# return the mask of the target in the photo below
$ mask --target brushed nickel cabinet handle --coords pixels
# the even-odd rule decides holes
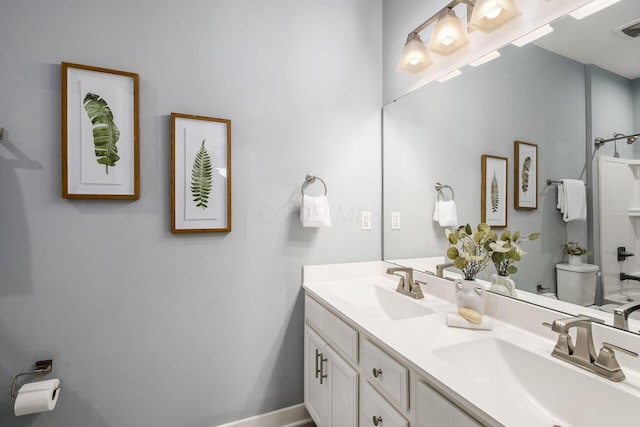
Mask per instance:
[[[321,371],[321,370],[319,367],[318,361],[319,357],[322,357],[322,353],[320,353],[318,349],[315,349],[315,376],[316,380],[318,378]]]
[[[324,373],[324,363],[327,362],[327,358],[325,358],[323,357],[323,353],[320,353],[320,384],[323,384],[323,379],[327,378],[327,374]]]

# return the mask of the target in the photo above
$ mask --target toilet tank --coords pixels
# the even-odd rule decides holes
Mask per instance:
[[[556,265],[557,291],[558,299],[568,302],[584,306],[589,306],[595,304],[595,297],[597,281],[597,276],[599,268],[597,265],[589,264],[572,265],[564,263]]]

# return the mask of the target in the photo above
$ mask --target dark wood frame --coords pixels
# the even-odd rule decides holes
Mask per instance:
[[[171,113],[171,233],[189,233],[212,232],[230,232],[232,219],[231,196],[232,185],[231,148],[231,120],[194,115],[183,114],[179,113]],[[226,154],[227,176],[226,195],[227,209],[226,213],[227,217],[225,228],[177,228],[176,223],[176,140],[176,119],[198,120],[203,121],[222,123],[226,124]]]
[[[140,195],[139,125],[139,75],[135,73],[72,63],[62,62],[61,67],[61,131],[62,179],[62,197],[72,199],[138,199]],[[68,75],[69,69],[76,69],[94,72],[118,75],[131,78],[133,83],[133,116],[132,120],[133,126],[133,193],[121,194],[96,194],[74,193],[69,193],[68,158],[69,153],[68,140],[69,129],[68,126]]]
[[[515,160],[514,173],[514,209],[533,210],[537,209],[538,205],[538,145],[536,144],[520,141],[514,141],[514,156]],[[520,147],[524,145],[534,147],[535,153],[535,157],[534,161],[535,165],[535,180],[529,181],[529,185],[535,187],[532,189],[534,196],[534,206],[522,206],[521,203],[519,192],[521,182],[520,179],[521,172],[520,167]]]
[[[481,160],[482,179],[481,180],[481,223],[487,223],[494,228],[502,228],[507,227],[508,219],[508,158],[490,155],[482,155]],[[494,159],[504,161],[504,175],[505,179],[504,188],[504,195],[505,199],[501,206],[503,206],[504,212],[504,224],[492,224],[487,221],[487,214],[486,210],[487,202],[487,194],[486,190],[487,180],[487,163],[488,159]]]

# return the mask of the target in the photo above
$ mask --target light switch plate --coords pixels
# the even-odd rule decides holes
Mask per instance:
[[[400,212],[396,212],[391,212],[391,229],[394,230],[399,230],[400,228]]]
[[[364,230],[371,230],[372,224],[371,225],[372,219],[372,212],[370,211],[362,211],[362,217],[361,229]]]

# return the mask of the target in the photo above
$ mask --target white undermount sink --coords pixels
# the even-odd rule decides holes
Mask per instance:
[[[339,299],[356,309],[363,312],[369,317],[379,320],[398,320],[434,314],[434,311],[407,296],[401,294],[392,289],[388,289],[378,285],[372,285],[370,286],[357,286],[345,287],[335,294]]]
[[[487,387],[487,392],[495,393],[495,397],[506,404],[510,401],[519,404],[532,405],[536,412],[548,414],[557,426],[620,426],[629,425],[630,420],[639,420],[640,393],[627,392],[615,383],[597,377],[593,374],[576,370],[564,362],[537,354],[503,340],[495,338],[486,338],[453,345],[434,350],[434,354],[463,374]]]

